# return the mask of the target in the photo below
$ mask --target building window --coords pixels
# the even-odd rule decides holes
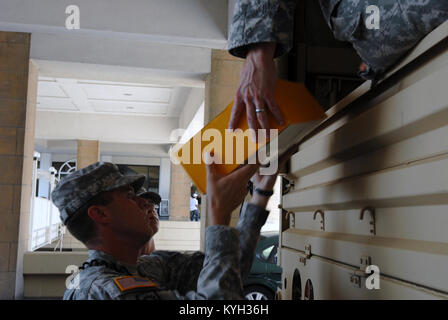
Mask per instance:
[[[148,191],[159,193],[159,175],[160,167],[158,166],[131,165],[125,165],[119,164],[121,165],[117,165],[122,173],[125,175],[133,175],[140,174],[146,177],[143,187]]]
[[[56,161],[52,162],[52,167],[54,167],[55,168],[57,172],[56,177],[57,181],[59,181],[66,176],[76,171],[76,159],[73,159],[68,161],[62,162],[58,162]]]

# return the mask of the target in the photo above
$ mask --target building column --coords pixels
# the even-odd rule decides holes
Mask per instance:
[[[38,72],[36,66],[29,60],[30,44],[30,34],[24,33],[0,32],[0,299],[11,299],[23,297],[23,254],[28,248],[30,217],[30,210],[34,144],[34,130]]]
[[[87,167],[87,166],[100,161],[100,145],[99,141],[93,140],[78,140],[77,157],[77,170]],[[67,229],[64,238],[64,247],[68,247],[74,249],[85,248],[85,245],[74,237]],[[101,156],[101,161],[111,162],[112,158],[111,156]]]
[[[212,50],[211,68],[211,72],[206,80],[205,87],[205,124],[209,122],[225,109],[229,103],[233,100],[239,83],[241,71],[244,65],[244,60],[230,55],[227,51],[221,50]],[[206,218],[206,195],[201,198],[203,202],[201,205],[202,210],[201,219],[201,251],[204,247],[205,229],[208,225]],[[235,227],[239,217],[239,207],[232,214],[230,225]]]
[[[87,167],[87,166],[100,161],[100,145],[99,141],[95,140],[78,140],[77,159],[77,170]]]
[[[188,175],[185,171],[181,165],[176,165],[171,162],[170,193],[169,213],[170,215],[169,220],[185,221],[189,221],[189,202],[192,182]]]

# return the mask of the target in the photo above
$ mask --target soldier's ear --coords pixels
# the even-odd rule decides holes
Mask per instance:
[[[88,212],[89,217],[95,222],[101,224],[106,224],[110,222],[110,216],[108,211],[105,206],[97,205],[93,205],[89,207],[87,212]]]

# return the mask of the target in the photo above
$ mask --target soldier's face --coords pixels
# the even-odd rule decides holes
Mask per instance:
[[[153,212],[155,207],[151,207],[147,201],[135,195],[134,190],[130,187],[125,187],[114,190],[113,194],[114,198],[109,207],[111,215],[111,226],[116,232],[140,239],[145,242],[149,240],[158,230],[158,219],[154,219]]]
[[[146,204],[147,209],[147,213],[149,216],[149,218],[153,224],[155,230],[154,234],[155,233],[158,231],[159,227],[159,218],[156,209],[155,210],[156,205],[153,201],[146,199],[142,197],[139,197],[140,201],[144,201]]]

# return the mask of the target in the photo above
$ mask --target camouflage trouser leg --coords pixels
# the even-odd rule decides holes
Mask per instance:
[[[367,70],[360,75],[367,79],[372,79],[384,72],[392,66],[430,32],[448,19],[448,0],[339,0],[339,2],[331,13],[330,24],[337,39],[351,42],[356,50],[367,66]],[[369,5],[376,5],[379,9],[379,29],[368,28],[367,22],[372,13],[366,11]]]

